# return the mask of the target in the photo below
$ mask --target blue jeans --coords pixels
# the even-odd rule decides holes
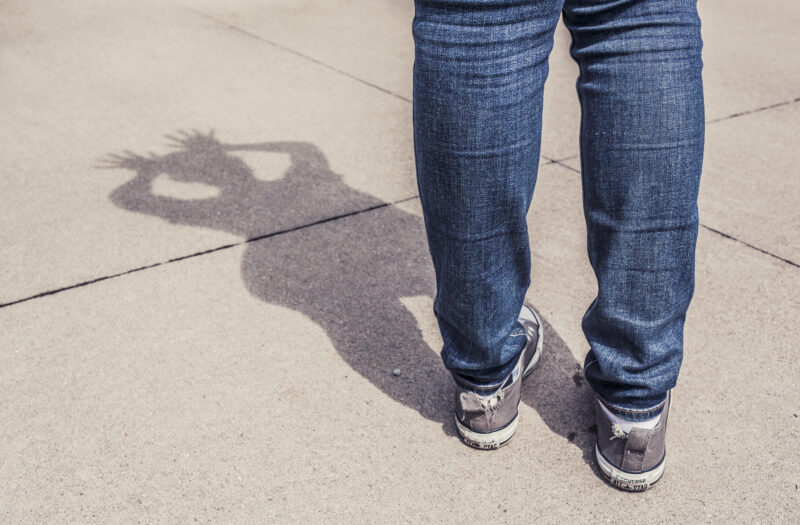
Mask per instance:
[[[572,35],[571,55],[581,68],[576,87],[581,106],[580,145],[584,213],[588,234],[588,255],[598,282],[598,293],[583,317],[582,328],[590,347],[584,366],[585,376],[595,392],[617,413],[632,420],[649,417],[661,410],[667,391],[675,385],[682,359],[684,319],[694,291],[694,263],[698,224],[697,201],[704,145],[704,116],[700,24],[695,0],[416,0],[412,31],[415,44],[413,91],[414,148],[419,190],[437,288],[434,309],[444,343],[441,356],[448,371],[485,383],[499,383],[511,370],[524,344],[517,318],[530,281],[530,252],[526,218],[536,183],[540,151],[542,97],[555,26],[561,14]]]

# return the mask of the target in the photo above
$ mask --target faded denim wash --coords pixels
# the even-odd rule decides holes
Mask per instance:
[[[677,378],[682,359],[684,319],[694,291],[694,263],[698,224],[697,201],[704,145],[704,114],[700,22],[694,0],[416,0],[412,30],[415,46],[413,89],[414,147],[419,190],[437,288],[434,310],[444,342],[441,355],[447,370],[486,384],[499,382],[509,373],[526,340],[516,320],[530,282],[531,262],[526,218],[536,183],[540,151],[542,98],[554,30],[561,14],[572,36],[571,54],[581,68],[576,90],[581,104],[580,145],[584,213],[588,234],[588,255],[598,282],[598,294],[583,316],[582,328],[590,347],[585,363],[585,377],[596,393],[617,413],[632,420],[656,415]]]

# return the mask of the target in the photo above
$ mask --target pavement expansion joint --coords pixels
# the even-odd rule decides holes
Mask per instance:
[[[230,29],[257,40],[295,55],[306,60],[349,78],[367,86],[409,103],[412,101],[404,96],[354,75],[311,56],[246,30],[217,17],[189,7],[181,4],[178,5],[191,12],[225,26]]]
[[[800,102],[800,97],[794,99],[773,104],[737,113],[732,114],[727,116],[708,121],[707,124],[710,124],[756,113],[789,105]]]
[[[734,236],[730,235],[701,223],[700,226],[723,237],[744,245],[752,249],[781,261],[792,266],[800,268],[800,264],[775,254],[739,239]]]
[[[116,273],[38,293],[30,296],[4,303],[0,303],[0,309],[47,296],[101,282],[107,280],[150,269],[168,264],[225,250],[289,233],[345,218],[354,216],[419,198],[417,194],[390,202],[385,202],[365,208],[328,217],[297,226],[272,232],[246,239],[240,242],[227,244],[181,256],[175,257],[167,260],[138,267],[122,272]]]

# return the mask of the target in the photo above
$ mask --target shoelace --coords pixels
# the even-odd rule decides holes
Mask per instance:
[[[504,393],[501,389],[497,394],[488,398],[479,398],[480,406],[485,410],[490,410],[495,413],[504,399]]]
[[[610,440],[616,439],[618,438],[622,438],[626,435],[622,430],[620,425],[616,423],[612,425],[611,429],[613,434],[610,438]]]

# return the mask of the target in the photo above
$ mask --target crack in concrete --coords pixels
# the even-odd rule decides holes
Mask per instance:
[[[347,77],[358,82],[411,104],[411,100],[399,94],[331,65],[313,57],[286,46],[265,38],[261,36],[229,23],[224,20],[189,7],[179,3],[178,5],[191,12],[225,26],[230,29],[257,40],[290,53],[335,72]]]
[[[0,309],[32,300],[55,294],[138,272],[200,256],[236,247],[301,230],[326,223],[406,202],[418,198],[418,194],[391,202],[386,202],[369,207],[317,220],[309,223],[252,237],[239,242],[227,244],[158,262],[138,267],[114,274],[108,275],[62,287],[42,292],[23,298],[0,304]]]
[[[725,238],[732,240],[766,255],[772,257],[792,266],[800,268],[800,264],[758,247],[731,235],[701,223],[700,226]]]
[[[305,224],[253,237],[240,242],[227,244],[181,256],[175,257],[164,261],[138,267],[119,273],[108,275],[39,293],[23,298],[0,304],[0,309],[55,294],[138,272],[200,256],[240,246],[308,228],[348,217],[354,216],[417,199],[419,199],[419,195],[413,195],[408,197],[391,202],[386,202],[370,207],[325,218]],[[700,226],[725,238],[732,240],[759,252],[779,260],[791,266],[800,268],[800,264],[772,253],[701,223]],[[552,159],[550,163],[561,165],[573,171],[579,171]]]
[[[556,164],[567,169],[576,173],[581,174],[581,170],[573,167],[564,163],[563,160],[569,160],[573,158],[574,157],[570,157],[565,159],[559,160],[554,160],[550,163],[555,164]]]
[[[713,120],[707,121],[707,124],[711,124],[731,119],[756,113],[800,102],[800,97],[794,99],[773,104],[737,113],[732,114],[725,117],[721,117]]]

